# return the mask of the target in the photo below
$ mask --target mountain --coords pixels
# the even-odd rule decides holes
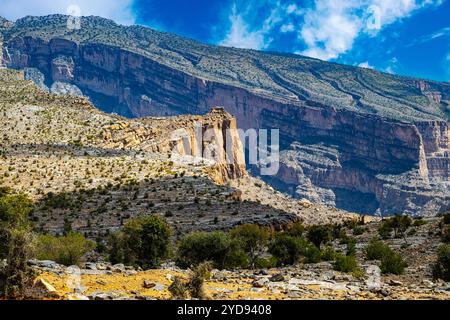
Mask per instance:
[[[352,211],[364,213],[433,215],[450,209],[450,84],[391,75],[368,69],[346,66],[295,55],[254,51],[205,45],[189,39],[139,26],[123,27],[103,18],[91,17],[82,18],[80,30],[67,29],[67,16],[55,15],[43,17],[27,17],[2,27],[4,64],[11,68],[31,70],[34,75],[41,74],[45,86],[52,87],[56,82],[70,85],[69,91],[78,89],[103,111],[116,113],[128,117],[192,114],[206,114],[212,106],[220,106],[236,117],[239,128],[279,128],[281,139],[281,169],[277,175],[263,178],[277,188],[294,196]]]

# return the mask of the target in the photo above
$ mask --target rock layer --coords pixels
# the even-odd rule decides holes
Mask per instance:
[[[17,22],[17,32],[8,33],[7,49],[11,57],[8,66],[16,68],[35,67],[44,73],[48,82],[63,81],[77,86],[99,106],[108,111],[131,117],[189,114],[204,114],[214,105],[222,106],[236,117],[239,128],[280,128],[283,153],[281,170],[277,176],[265,178],[281,189],[299,197],[321,202],[364,213],[376,213],[391,214],[403,212],[414,214],[434,214],[450,209],[450,127],[448,122],[450,85],[405,78],[396,78],[373,71],[333,65],[301,57],[286,57],[247,51],[203,46],[186,40],[144,29],[123,28],[101,20],[85,21],[90,23],[90,32],[128,32],[136,37],[125,49],[110,39],[98,41],[80,40],[84,35],[59,34],[60,30],[55,28],[48,34],[35,35],[27,28],[43,21],[30,19]],[[204,61],[213,59],[216,51],[223,55],[229,72],[237,74],[236,80],[225,80],[219,60],[215,61],[211,72],[205,69]],[[139,41],[148,43],[148,48],[141,47]],[[240,55],[243,60],[228,60]],[[50,17],[57,22],[63,18]],[[397,93],[393,88],[402,89]]]

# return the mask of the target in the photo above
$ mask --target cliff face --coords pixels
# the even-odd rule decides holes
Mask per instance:
[[[216,183],[223,184],[230,179],[238,179],[246,176],[244,149],[237,130],[236,119],[220,108],[214,108],[204,116],[184,116],[165,118],[149,118],[103,127],[102,134],[105,149],[118,149],[127,148],[141,151],[168,155],[173,161],[183,165],[191,164],[204,166],[205,170]]]
[[[175,57],[165,58],[133,47],[129,51],[110,44],[71,40],[67,35],[50,37],[30,36],[26,33],[8,37],[7,46],[9,57],[8,66],[14,68],[35,67],[45,75],[47,82],[64,81],[77,86],[98,106],[104,110],[131,117],[137,117],[188,114],[204,114],[214,105],[222,106],[236,117],[239,128],[279,128],[282,145],[282,165],[278,176],[266,178],[279,188],[296,196],[360,212],[392,214],[400,212],[431,214],[450,209],[450,127],[447,120],[450,90],[447,85],[407,79],[391,84],[399,80],[371,71],[344,68],[335,74],[329,69],[334,66],[315,61],[275,57],[254,57],[251,72],[265,72],[256,76],[261,86],[253,85],[254,80],[241,80],[242,85],[229,81],[222,81],[218,75],[198,75],[203,59],[181,51],[176,53],[189,62],[189,72]],[[297,69],[297,73],[289,74],[280,66],[275,67],[271,59],[279,59]],[[162,40],[153,44],[173,53],[178,43],[162,44]],[[403,86],[406,93],[400,97],[391,91],[397,86]],[[235,124],[228,121],[212,128],[217,131]],[[347,82],[338,80],[345,76],[353,81],[353,87],[349,88]],[[230,175],[244,170],[236,167]],[[313,92],[317,86],[326,92]],[[241,68],[245,69],[247,61],[243,59]]]

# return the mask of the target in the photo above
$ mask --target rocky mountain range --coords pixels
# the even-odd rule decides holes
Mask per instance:
[[[450,209],[450,84],[396,76],[372,70],[330,63],[301,56],[213,46],[139,26],[120,26],[109,20],[96,17],[82,18],[80,30],[67,29],[67,16],[54,15],[45,17],[26,17],[13,23],[0,18],[2,66],[24,70],[26,78],[34,81],[41,89],[61,94],[84,95],[105,112],[132,118],[206,114],[214,106],[220,106],[235,117],[238,128],[279,128],[281,140],[281,168],[277,175],[263,178],[279,190],[301,199],[361,213],[390,215],[398,213],[433,215]],[[142,146],[139,137],[150,135],[144,124],[122,118],[131,124],[121,129],[125,144]],[[124,142],[114,140],[115,132],[105,138],[114,148]]]

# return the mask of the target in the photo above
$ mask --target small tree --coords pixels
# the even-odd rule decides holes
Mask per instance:
[[[281,233],[276,235],[269,248],[269,252],[276,258],[278,266],[288,265],[292,265],[298,262],[304,250],[305,244],[305,240],[300,238],[294,237],[290,235],[285,233]]]
[[[326,244],[330,242],[332,239],[332,230],[331,226],[325,225],[318,225],[314,226],[311,226],[308,231],[307,238],[310,241],[318,248],[320,249],[322,244]]]
[[[125,225],[121,234],[110,237],[109,250],[111,260],[120,261],[123,254],[123,262],[125,263],[139,266],[143,268],[156,268],[161,264],[162,260],[168,258],[171,252],[170,241],[172,233],[171,229],[167,222],[162,218],[157,216],[146,216],[130,220]]]
[[[266,248],[270,235],[269,231],[265,228],[252,224],[245,224],[237,227],[231,231],[231,237],[239,242],[240,245],[247,254],[249,258],[250,267],[254,269],[256,259],[260,257],[264,252]]]

